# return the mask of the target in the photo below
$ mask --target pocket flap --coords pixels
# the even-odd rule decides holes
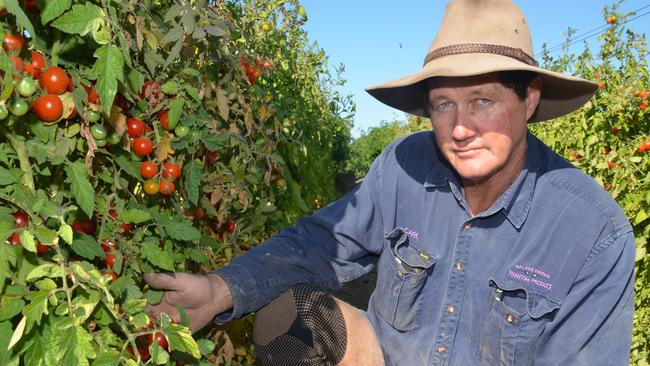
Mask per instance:
[[[497,280],[493,278],[490,278],[489,282],[492,287],[495,287],[504,292],[519,292],[523,291],[525,295],[526,312],[531,318],[536,319],[540,318],[552,312],[560,307],[561,303],[553,299],[549,296],[532,290],[526,286],[510,279],[505,279]]]

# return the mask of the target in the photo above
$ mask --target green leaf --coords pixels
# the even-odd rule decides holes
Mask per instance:
[[[9,13],[15,15],[15,18],[18,25],[27,30],[29,34],[36,34],[36,33],[29,19],[19,4],[17,0],[5,0],[6,8]]]
[[[206,339],[198,339],[197,343],[199,347],[201,355],[206,356],[213,352],[215,348],[215,344],[213,341]]]
[[[24,315],[14,330],[7,349],[11,349],[22,337],[24,333],[26,324],[27,323],[27,319]]]
[[[40,325],[42,316],[44,314],[48,314],[48,298],[52,291],[47,289],[43,290],[29,292],[25,297],[31,302],[23,308],[23,315],[27,317],[27,331],[31,330],[31,326],[35,323]]]
[[[45,355],[45,360],[47,364],[73,365],[88,365],[88,358],[94,359],[97,355],[92,345],[92,336],[80,325],[75,326],[72,319],[67,317],[60,320],[55,326],[56,331],[53,336]]]
[[[37,239],[43,243],[48,244],[53,244],[58,236],[56,231],[55,231],[44,226],[38,226],[35,230],[35,235]]]
[[[80,208],[85,212],[88,217],[92,217],[94,209],[94,190],[88,178],[88,173],[83,163],[79,161],[74,162],[69,162],[66,166],[67,180],[71,185],[71,191]]]
[[[41,22],[44,25],[54,19],[58,17],[71,7],[71,0],[49,0],[44,3],[44,7],[40,14]]]
[[[109,350],[111,351],[103,351],[98,354],[97,358],[92,361],[92,366],[113,366],[119,363],[120,355],[118,351]]]
[[[174,4],[168,9],[164,16],[164,21],[167,23],[173,20],[177,17],[181,15],[181,13],[182,9],[180,5],[176,4]]]
[[[135,178],[140,178],[140,173],[138,165],[134,162],[123,155],[120,155],[115,159],[120,168],[124,171],[131,176]]]
[[[25,301],[18,296],[14,295],[5,295],[0,298],[0,321],[8,320],[19,314],[25,305]]]
[[[172,239],[177,240],[189,241],[198,240],[201,238],[201,234],[197,229],[193,227],[192,223],[188,221],[183,221],[179,222],[172,222],[164,226],[164,230]]]
[[[176,97],[168,106],[168,116],[169,122],[168,120],[169,128],[171,129],[175,128],[182,114],[185,102],[184,98]]]
[[[117,91],[118,81],[123,81],[124,75],[124,56],[117,46],[107,44],[96,50],[94,56],[97,60],[93,66],[93,70],[98,76],[98,81],[96,85],[96,89],[100,98],[102,106],[112,106]]]
[[[15,169],[10,170],[0,167],[0,185],[4,186],[16,183],[18,180],[20,176],[20,171]]]
[[[147,300],[145,299],[132,299],[127,301],[126,301],[122,307],[122,308],[126,313],[130,315],[134,315],[142,312],[147,304]]]
[[[201,75],[200,71],[197,70],[192,68],[186,68],[182,70],[182,73],[186,75],[196,77],[200,77]]]
[[[73,244],[73,231],[70,225],[67,224],[63,224],[59,229],[58,234],[63,240],[69,244]]]
[[[95,28],[97,23],[101,22],[104,14],[101,8],[89,2],[73,5],[72,9],[57,19],[52,24],[52,26],[59,29],[64,32],[74,34],[85,35]]]
[[[200,192],[200,188],[201,180],[203,172],[203,163],[200,161],[195,159],[190,162],[185,179],[184,185],[189,201],[196,205],[198,204]]]
[[[176,95],[177,94],[179,90],[179,86],[177,82],[173,80],[170,80],[161,85],[161,91],[166,94]]]
[[[640,224],[644,221],[649,217],[647,213],[642,209],[640,209],[636,216],[634,221],[634,225],[636,226]]]
[[[189,354],[198,359],[201,355],[198,344],[196,342],[192,337],[190,329],[184,326],[178,324],[170,323],[169,325],[163,328],[163,333],[167,336],[169,343],[170,351],[177,350]]]
[[[35,242],[33,234],[27,230],[25,230],[20,233],[20,241],[22,246],[26,249],[30,251],[35,253],[36,251],[36,242]]]
[[[79,294],[73,299],[73,303],[75,307],[75,314],[77,322],[81,322],[84,321],[90,317],[100,300],[101,296],[99,292],[96,290],[89,289],[87,292]]]
[[[152,264],[160,268],[171,271],[174,271],[173,258],[171,254],[160,249],[154,242],[148,241],[142,245],[141,250],[141,254]]]
[[[132,209],[123,212],[119,214],[117,218],[121,221],[125,223],[132,223],[139,224],[151,220],[151,215],[147,212],[142,210],[136,209]]]
[[[60,266],[54,263],[45,263],[33,269],[26,277],[26,281],[37,279],[44,277],[61,277],[62,273]]]
[[[8,347],[12,333],[12,324],[8,320],[4,322],[0,322],[0,365],[10,365],[9,361],[12,353],[8,351]]]
[[[105,254],[101,247],[97,242],[95,238],[82,233],[77,233],[74,239],[72,247],[71,245],[73,251],[84,258],[91,260],[96,257],[105,258]]]
[[[184,86],[186,91],[197,103],[201,103],[201,98],[198,92],[198,90],[191,85],[189,84],[185,84]]]
[[[162,45],[166,45],[167,44],[184,38],[185,33],[182,28],[178,25],[177,25],[166,33],[164,37],[160,41]]]

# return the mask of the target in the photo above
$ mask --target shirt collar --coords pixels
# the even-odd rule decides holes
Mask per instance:
[[[523,224],[531,207],[540,164],[541,153],[538,139],[528,132],[527,139],[527,143],[526,162],[521,172],[515,181],[511,185],[497,200],[489,209],[477,216],[481,217],[489,216],[501,210],[514,227],[519,230]],[[430,188],[437,188],[449,186],[454,194],[459,193],[460,185],[455,173],[436,146],[435,149],[436,154],[435,159],[439,161],[434,167],[429,174],[423,185],[425,189]]]

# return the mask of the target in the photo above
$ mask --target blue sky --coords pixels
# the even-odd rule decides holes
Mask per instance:
[[[333,66],[343,62],[345,69],[346,86],[340,89],[345,94],[352,94],[357,107],[354,123],[353,136],[358,136],[361,131],[377,125],[383,120],[405,119],[404,113],[383,105],[365,92],[365,88],[418,71],[429,46],[439,26],[447,0],[441,0],[300,0],[308,15],[308,20],[305,26],[310,40],[316,42],[329,56],[329,64]],[[578,36],[606,24],[602,12],[603,7],[615,4],[612,0],[527,0],[517,2],[527,16],[532,32],[535,53],[540,51],[543,43],[552,47],[564,42],[567,28],[577,29]],[[642,8],[638,15],[650,12],[650,0],[625,0],[620,6],[621,11],[635,11]],[[630,22],[628,26],[637,32],[650,33],[650,13]],[[579,42],[572,46],[572,51],[580,52],[583,43]]]

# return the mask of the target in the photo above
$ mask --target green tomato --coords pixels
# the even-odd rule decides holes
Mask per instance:
[[[105,139],[99,139],[95,140],[96,145],[101,148],[102,147],[106,146],[107,142]]]
[[[195,130],[191,130],[189,136],[194,140],[198,140],[202,138],[201,133],[199,131]]]
[[[5,106],[4,104],[0,104],[0,120],[3,120],[7,118],[8,116],[9,112]]]
[[[105,127],[101,125],[97,124],[90,126],[90,132],[93,137],[97,140],[102,140],[106,139],[108,133]]]
[[[20,99],[15,99],[11,101],[9,108],[10,112],[15,116],[19,117],[24,115],[29,111],[29,107],[28,103],[24,100]]]
[[[26,76],[27,77],[24,77],[16,83],[16,90],[18,94],[24,97],[28,97],[33,95],[36,91],[36,83],[34,79],[30,77]]]
[[[190,130],[188,126],[182,125],[178,125],[174,130],[175,133],[177,137],[181,138],[187,136],[190,132]]]
[[[122,139],[121,135],[116,132],[111,132],[107,137],[107,142],[111,145],[116,145],[120,143]]]
[[[101,113],[94,111],[90,110],[87,115],[87,119],[91,122],[98,122],[101,118]]]

